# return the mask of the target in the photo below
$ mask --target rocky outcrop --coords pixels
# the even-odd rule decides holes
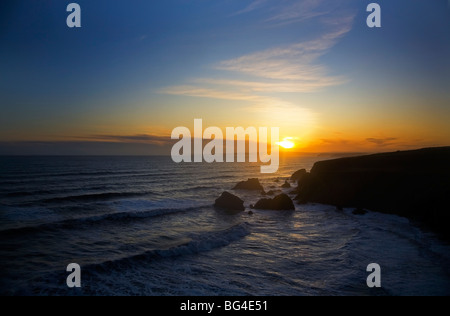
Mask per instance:
[[[448,207],[450,200],[450,147],[444,147],[400,152],[388,153],[323,161],[315,164],[310,173],[305,174],[299,182],[297,200],[301,203],[320,203],[343,207],[357,207],[379,212],[396,214],[420,221],[450,238],[450,232],[448,225],[450,218]]]
[[[358,208],[356,209],[352,212],[354,215],[366,215],[368,212],[365,210],[361,208]]]
[[[287,188],[291,188],[291,185],[290,184],[286,179],[285,183],[280,187],[287,189]]]
[[[238,197],[228,192],[224,192],[215,202],[214,207],[220,209],[231,211],[244,211],[245,209],[244,205],[244,201]]]
[[[264,191],[264,189],[257,178],[253,178],[255,179],[249,179],[246,181],[241,182],[236,185],[233,189],[234,190],[247,190]]]
[[[302,169],[298,171],[293,174],[290,179],[292,181],[298,181],[302,179],[307,173],[306,169]]]
[[[281,194],[272,199],[262,199],[258,201],[254,207],[255,209],[264,210],[280,210],[278,211],[287,210],[295,210],[295,206],[291,198],[285,194]]]
[[[271,190],[267,192],[263,192],[263,195],[269,196],[273,196],[277,193],[282,191],[280,190]]]

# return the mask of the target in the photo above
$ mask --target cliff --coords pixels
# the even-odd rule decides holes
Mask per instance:
[[[417,150],[338,159],[316,163],[310,172],[301,178],[298,183],[297,200],[301,203],[313,202],[334,205],[338,207],[350,207],[365,208],[373,211],[396,214],[420,221],[427,224],[440,233],[450,237],[450,231],[448,225],[450,218],[450,147]]]

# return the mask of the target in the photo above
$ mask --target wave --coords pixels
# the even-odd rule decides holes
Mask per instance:
[[[34,183],[47,182],[50,180],[56,180],[77,181],[86,180],[86,178],[99,178],[118,179],[127,178],[131,179],[138,178],[152,178],[156,177],[158,178],[170,176],[179,176],[179,174],[175,172],[158,172],[132,171],[129,172],[125,171],[106,171],[102,172],[77,172],[63,173],[43,174],[29,175],[31,174],[4,176],[2,178],[2,185],[9,185],[21,183]]]
[[[112,260],[86,265],[82,267],[82,277],[87,283],[100,277],[106,272],[121,271],[116,275],[120,276],[128,270],[139,272],[139,265],[145,265],[153,261],[168,259],[175,259],[185,256],[194,255],[225,247],[246,237],[251,234],[249,223],[242,223],[224,230],[205,232],[192,236],[191,240],[170,248],[162,249],[154,249]],[[34,278],[32,284],[28,282],[21,286],[12,289],[0,288],[0,295],[67,295],[67,287],[63,286],[55,286],[55,284],[60,284],[61,276],[61,271],[48,271],[44,274]],[[71,295],[84,295],[88,293],[92,296],[92,291],[103,296],[102,287],[94,289],[84,288],[80,291],[71,293]],[[119,281],[118,286],[123,286],[123,281]]]
[[[204,233],[194,236],[192,240],[186,243],[167,249],[162,249],[150,250],[142,253],[119,259],[91,265],[86,267],[85,271],[89,273],[90,271],[99,272],[108,271],[115,268],[133,267],[134,264],[138,262],[147,262],[167,258],[171,258],[201,253],[224,247],[245,237],[250,234],[250,223],[241,223],[224,230]]]
[[[8,175],[3,175],[4,179],[9,180],[8,178],[16,179],[20,179],[20,180],[24,179],[47,178],[61,177],[80,176],[94,176],[117,175],[140,175],[135,171],[119,171],[113,170],[115,171],[103,171],[81,172],[65,172],[43,173],[32,173],[34,174],[26,173],[20,174],[16,173]]]
[[[108,193],[88,194],[82,195],[78,195],[61,197],[46,199],[38,201],[44,203],[52,203],[73,202],[97,202],[116,199],[138,197],[153,195],[157,193],[151,192],[110,192]]]
[[[103,224],[109,222],[118,222],[123,223],[127,221],[139,220],[144,219],[178,213],[186,212],[203,209],[211,205],[203,206],[196,206],[184,208],[164,208],[145,211],[133,212],[121,212],[106,214],[95,216],[72,219],[30,226],[9,229],[0,231],[0,238],[17,236],[21,236],[25,234],[32,234],[42,232],[80,228],[84,229],[88,225]]]
[[[216,189],[215,187],[210,185],[210,186],[205,185],[203,186],[197,186],[180,189],[175,190],[178,192],[188,192],[204,190],[219,189],[220,189],[220,187],[219,185]]]
[[[39,195],[43,195],[52,194],[52,192],[44,190],[39,190],[37,191],[21,191],[17,192],[5,193],[4,196],[9,198],[20,197],[25,197]]]

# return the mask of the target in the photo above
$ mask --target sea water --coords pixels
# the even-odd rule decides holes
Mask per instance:
[[[370,212],[363,216],[352,215],[352,209],[337,211],[335,207],[324,205],[296,205],[296,212],[258,211],[230,214],[213,208],[214,200],[227,190],[243,198],[247,208],[263,196],[258,192],[235,192],[230,189],[239,181],[258,177],[266,190],[279,190],[292,173],[303,168],[310,169],[315,162],[325,158],[310,155],[282,159],[278,174],[261,175],[257,164],[176,164],[168,157],[0,157],[0,294],[7,295],[268,295],[450,295],[450,247],[430,232],[416,226],[407,219],[396,216]],[[380,264],[382,271],[382,288],[375,291],[367,287],[367,266],[372,263]],[[81,289],[68,289],[66,268],[71,262],[81,265]],[[287,194],[293,189],[282,189]]]

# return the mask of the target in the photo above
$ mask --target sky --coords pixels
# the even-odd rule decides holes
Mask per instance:
[[[380,0],[382,28],[370,28],[366,25],[368,0],[327,1],[319,0],[158,0],[75,1],[81,6],[81,28],[69,28],[66,24],[68,1],[54,0],[7,0],[0,2],[0,155],[131,154],[170,154],[170,134],[176,127],[185,126],[193,130],[194,119],[203,119],[203,127],[279,127],[281,138],[291,138],[296,144],[293,150],[305,152],[380,152],[450,145],[450,2],[446,0]]]

